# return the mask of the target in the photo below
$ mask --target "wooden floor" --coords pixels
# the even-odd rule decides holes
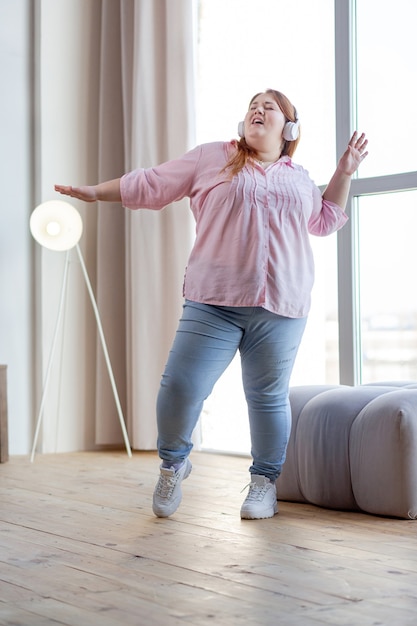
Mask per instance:
[[[130,460],[124,452],[38,455],[32,465],[27,458],[13,457],[0,467],[0,625],[33,626],[60,624],[79,626],[166,625],[277,625],[400,625],[417,624],[417,521],[385,519],[357,513],[336,512],[298,504],[280,503],[280,514],[269,520],[240,521],[239,510],[246,493],[240,493],[248,479],[248,459],[201,453],[192,454],[193,473],[183,484],[184,500],[174,517],[159,520],[152,515],[151,500],[159,463],[154,453],[135,453]]]

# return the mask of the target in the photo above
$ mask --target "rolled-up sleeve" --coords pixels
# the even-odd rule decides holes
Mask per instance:
[[[314,187],[313,196],[314,209],[308,223],[308,229],[310,234],[318,236],[325,236],[329,235],[343,227],[347,221],[348,217],[343,209],[336,204],[323,198],[318,187]]]
[[[178,159],[166,162],[158,166],[146,169],[140,168],[126,174],[121,178],[120,185],[121,198],[123,206],[130,209],[137,209],[144,208],[158,210],[163,208],[169,204],[190,195],[194,179],[195,170],[200,157],[201,148],[197,147]]]

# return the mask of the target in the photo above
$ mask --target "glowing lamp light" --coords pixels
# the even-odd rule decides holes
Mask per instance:
[[[61,231],[61,227],[59,223],[54,221],[50,221],[46,226],[46,233],[52,237],[55,237],[59,235]]]
[[[51,250],[58,251],[66,251],[76,246],[80,239],[82,234],[83,226],[81,217],[77,210],[68,202],[54,200],[45,202],[37,206],[30,216],[30,229],[33,237],[40,245]]]

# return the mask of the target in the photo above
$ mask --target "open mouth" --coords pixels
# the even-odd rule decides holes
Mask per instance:
[[[264,123],[263,119],[259,118],[255,118],[252,120],[252,124],[256,124],[263,125]]]

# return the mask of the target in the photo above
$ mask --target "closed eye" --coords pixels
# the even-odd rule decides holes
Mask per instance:
[[[264,102],[263,108],[267,110],[278,110],[278,105],[277,105],[274,103],[270,102],[266,102],[265,104]],[[251,105],[249,110],[251,110],[252,111],[257,109],[259,105],[256,102]]]

